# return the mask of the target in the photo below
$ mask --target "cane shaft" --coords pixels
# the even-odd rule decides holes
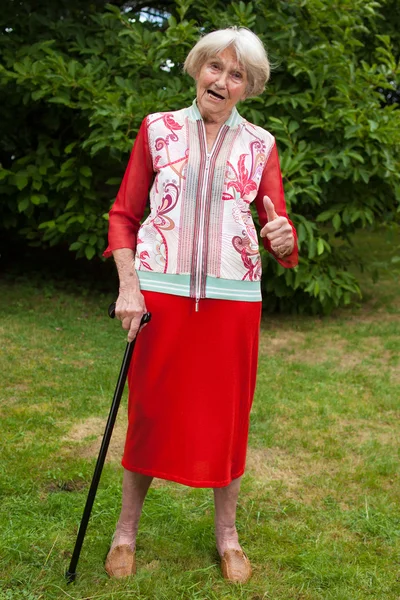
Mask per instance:
[[[69,567],[66,576],[68,582],[74,581],[76,577],[76,569],[89,520],[101,475],[118,411],[130,363],[136,340],[127,344],[116,387],[106,426],[88,495],[82,517],[74,549]]]

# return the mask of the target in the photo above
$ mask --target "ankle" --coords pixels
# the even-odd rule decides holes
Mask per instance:
[[[117,524],[115,532],[112,540],[111,549],[117,546],[122,545],[127,545],[134,551],[136,543],[136,537],[138,528],[136,524],[130,521],[127,522],[119,520]]]
[[[241,547],[239,543],[237,530],[235,525],[225,525],[217,524],[215,528],[216,542],[217,549],[221,558],[225,551],[229,549],[234,549],[241,550]]]

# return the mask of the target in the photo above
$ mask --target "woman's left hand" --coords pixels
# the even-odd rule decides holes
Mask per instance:
[[[260,233],[261,237],[267,237],[271,244],[271,248],[276,255],[280,258],[290,255],[294,247],[294,237],[292,228],[286,217],[278,216],[271,200],[268,196],[264,196],[263,201],[269,222],[262,228]]]

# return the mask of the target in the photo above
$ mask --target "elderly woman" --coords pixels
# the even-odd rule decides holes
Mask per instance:
[[[224,578],[245,583],[251,576],[251,564],[240,546],[235,524],[238,495],[245,464],[250,412],[255,388],[261,306],[261,263],[258,241],[250,208],[252,202],[258,212],[264,245],[281,265],[293,268],[297,263],[296,234],[287,214],[275,138],[267,131],[244,120],[235,107],[240,100],[261,94],[269,77],[269,62],[260,39],[247,29],[230,28],[206,34],[190,52],[183,67],[196,80],[197,96],[192,105],[179,111],[150,114],[142,122],[117,198],[110,212],[108,256],[113,254],[121,283],[115,311],[131,341],[136,337],[142,315],[150,310],[153,320],[139,335],[129,375],[128,427],[122,464],[124,468],[122,508],[105,567],[110,576],[123,577],[135,573],[135,543],[142,506],[153,476],[195,487],[208,487],[214,490],[216,543]],[[150,215],[141,223],[148,197],[150,201]]]

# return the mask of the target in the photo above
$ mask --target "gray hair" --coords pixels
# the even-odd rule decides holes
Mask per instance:
[[[260,95],[264,90],[266,84],[270,76],[270,65],[265,48],[257,35],[245,28],[230,27],[230,28],[218,30],[207,34],[199,40],[189,53],[184,64],[184,69],[189,75],[195,79],[205,62],[230,46],[234,49],[238,61],[245,70],[248,78],[248,84],[246,92],[246,97],[252,97]]]

